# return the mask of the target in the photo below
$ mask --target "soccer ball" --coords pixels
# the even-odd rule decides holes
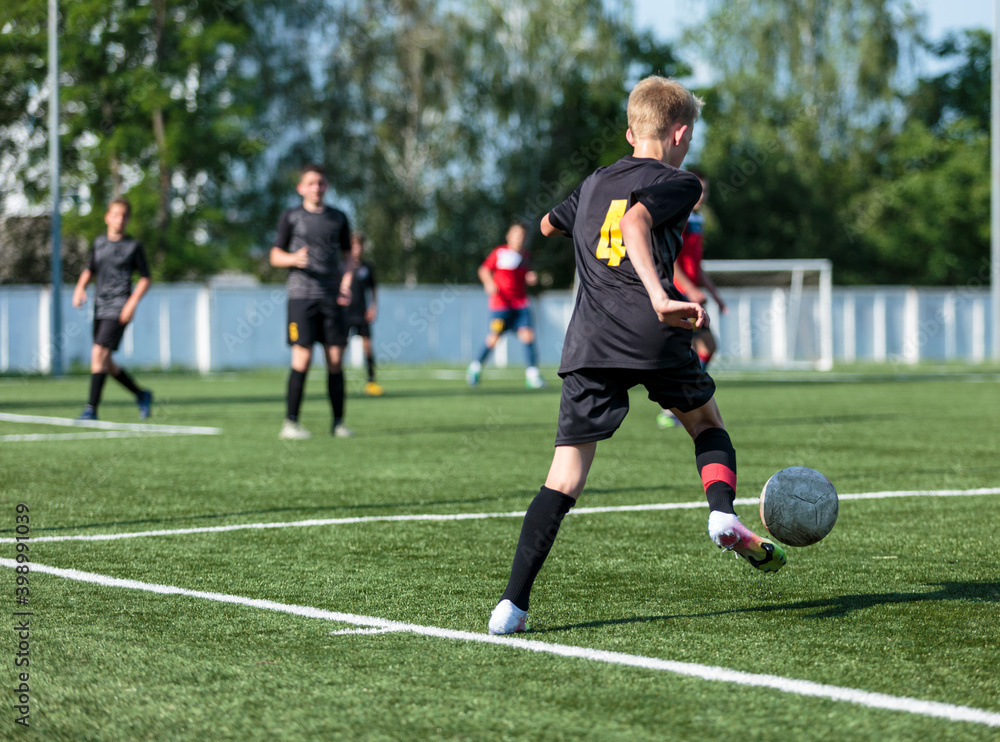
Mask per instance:
[[[832,530],[838,515],[838,496],[834,487],[826,477],[817,471],[807,467],[797,466],[784,469],[773,475],[764,486],[760,496],[759,507],[761,520],[770,534],[784,544],[798,547],[811,545],[821,540]]]

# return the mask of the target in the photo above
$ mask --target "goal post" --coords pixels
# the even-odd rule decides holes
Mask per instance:
[[[807,367],[829,371],[833,365],[833,321],[832,262],[826,259],[776,259],[772,260],[704,260],[701,265],[716,285],[729,313],[723,315],[710,297],[708,307],[718,345],[717,362],[736,366],[786,368]]]

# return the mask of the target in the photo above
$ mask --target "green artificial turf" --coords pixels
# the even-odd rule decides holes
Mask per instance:
[[[106,576],[479,634],[506,581],[521,518],[545,476],[552,454],[560,387],[529,392],[517,372],[487,372],[479,389],[466,388],[458,370],[386,369],[384,398],[363,398],[357,372],[349,372],[347,418],[355,439],[331,439],[323,375],[310,377],[301,421],[316,435],[312,441],[279,442],[286,374],[268,371],[208,376],[139,374],[157,393],[152,424],[221,427],[222,435],[1,442],[0,537],[13,538],[17,503],[29,506],[31,562]],[[610,740],[998,739],[1000,728],[646,669],[407,632],[336,635],[352,624],[197,598],[78,581],[31,571],[30,731],[14,724],[17,636],[8,630],[0,644],[8,701],[0,712],[0,737],[58,740],[407,740],[411,739]],[[706,534],[707,508],[570,514],[532,595],[530,640],[738,670],[1000,713],[1000,536],[993,524],[999,494],[970,496],[842,500],[837,527],[817,546],[788,550],[788,565],[776,575],[763,575],[713,546]],[[718,400],[738,453],[741,497],[754,497],[771,474],[790,465],[809,465],[828,476],[842,494],[1000,487],[1000,378],[994,373],[956,369],[907,375],[864,368],[864,374],[718,374]],[[657,430],[653,405],[636,389],[625,425],[600,448],[580,507],[683,503],[704,499],[689,439],[681,430]],[[59,380],[0,378],[0,413],[75,418],[86,393],[86,376]],[[92,540],[40,541],[41,537],[94,535],[381,516],[499,513],[486,519],[354,522]],[[136,408],[124,392],[109,382],[100,419],[137,423]],[[0,436],[74,433],[77,429],[0,420]],[[16,612],[14,570],[5,566],[0,602]],[[762,529],[754,505],[738,511],[751,529]],[[0,558],[14,559],[15,544],[0,542]]]

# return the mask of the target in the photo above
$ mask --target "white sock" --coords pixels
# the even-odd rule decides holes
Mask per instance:
[[[469,371],[477,372],[481,370],[481,364],[477,359],[469,364]]]
[[[533,380],[539,378],[540,374],[539,369],[535,366],[530,366],[526,368],[526,378]]]
[[[720,537],[727,532],[732,530],[741,523],[736,515],[719,511],[712,511],[709,516],[708,523],[708,531],[712,540],[718,545]]]

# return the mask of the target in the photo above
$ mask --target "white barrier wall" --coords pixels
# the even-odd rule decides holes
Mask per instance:
[[[143,300],[115,358],[131,367],[195,369],[205,371],[287,365],[290,357],[285,341],[285,286],[209,287],[198,284],[155,284]],[[979,362],[991,357],[989,289],[869,287],[834,289],[831,337],[834,361],[906,362],[955,360]],[[479,352],[487,329],[488,312],[485,296],[479,286],[442,285],[413,288],[387,286],[379,287],[379,316],[372,330],[378,363],[464,365]],[[824,344],[818,291],[805,289],[796,328],[787,315],[787,289],[725,289],[729,313],[722,316],[712,304],[708,306],[719,345],[719,362],[734,366],[815,365]],[[59,338],[50,338],[49,290],[39,286],[0,286],[0,373],[48,372],[53,348],[61,347],[65,366],[89,366],[93,305],[74,310],[71,303],[72,287],[63,288],[63,329]],[[534,300],[539,359],[542,365],[557,365],[572,307],[571,292],[551,291]],[[523,348],[513,338],[497,345],[491,364],[523,366]],[[347,357],[351,366],[363,364],[359,346],[351,345]]]

